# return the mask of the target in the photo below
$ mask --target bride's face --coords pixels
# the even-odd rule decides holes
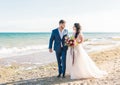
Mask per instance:
[[[73,26],[73,32],[76,33],[76,28],[77,27]]]

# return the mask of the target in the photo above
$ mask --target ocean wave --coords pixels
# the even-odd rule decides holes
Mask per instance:
[[[0,57],[8,57],[22,55],[30,54],[38,52],[47,52],[48,50],[48,45],[46,44],[39,44],[35,45],[31,45],[18,47],[18,46],[11,47],[7,47],[7,45],[5,48],[5,45],[1,47],[0,48]],[[106,38],[90,38],[86,40],[83,44],[84,48],[88,51],[94,48],[94,50],[98,48],[97,47],[103,48],[101,47],[104,46],[113,45],[120,44],[120,42],[115,41],[109,37]],[[113,38],[117,38],[120,36],[116,37],[118,36],[114,37],[116,36],[112,37]]]
[[[104,38],[92,38],[88,40],[93,42],[97,41],[95,42],[100,41],[106,41],[108,39]]]
[[[116,38],[120,39],[120,36],[115,36],[113,37],[110,38]]]
[[[9,48],[7,47],[1,47],[0,50],[0,55],[3,54],[13,54],[20,53],[24,53],[30,51],[28,52],[37,51],[43,51],[41,50],[45,51],[43,50],[47,49],[48,45],[31,45],[31,46],[17,47],[13,47]]]

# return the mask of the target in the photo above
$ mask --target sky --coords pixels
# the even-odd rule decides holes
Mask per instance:
[[[51,30],[58,27],[59,25],[58,23],[60,19],[64,19],[66,22],[66,28],[71,31],[72,31],[73,24],[76,23],[76,22],[81,24],[82,30],[84,32],[120,32],[120,0],[0,0],[0,32],[51,32]]]

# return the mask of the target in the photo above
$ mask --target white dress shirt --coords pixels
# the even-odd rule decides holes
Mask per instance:
[[[58,27],[60,38],[62,39],[64,35],[64,30],[63,28],[62,33]],[[61,43],[61,47],[63,47],[62,42]]]
[[[59,34],[62,40],[64,34],[64,30],[63,28],[62,33],[58,27],[59,33]]]

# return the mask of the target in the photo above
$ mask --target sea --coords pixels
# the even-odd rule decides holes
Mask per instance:
[[[20,32],[22,33],[14,32],[9,33],[5,32],[7,33],[0,33],[0,58],[9,57],[11,57],[21,55],[26,55],[38,52],[48,52],[49,39],[51,34],[50,32],[33,32],[28,33],[22,32],[24,33]],[[106,47],[113,46],[119,43],[118,41],[114,41],[111,39],[116,38],[120,38],[120,32],[111,32],[107,33],[103,32],[83,32],[84,37],[85,41],[83,44],[83,45],[87,52],[92,51],[94,51],[99,48],[100,49]],[[70,36],[73,33],[69,33]],[[98,47],[95,47],[96,46]]]

